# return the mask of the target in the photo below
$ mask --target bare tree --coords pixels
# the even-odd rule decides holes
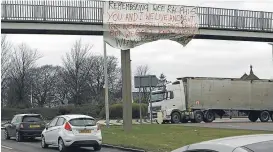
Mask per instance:
[[[103,56],[93,56],[94,60],[94,67],[91,73],[91,74],[90,78],[88,82],[90,84],[92,95],[93,93],[93,101],[95,101],[98,103],[103,100],[104,96],[103,97],[104,91],[103,87],[104,85],[104,68],[103,64],[104,60]],[[108,56],[107,59],[107,68],[109,87],[109,95],[110,93],[109,99],[111,103],[115,102],[115,100],[119,98],[119,95],[121,90],[121,86],[120,84],[121,80],[120,69],[118,66],[118,60],[116,57],[112,56]]]
[[[27,76],[31,69],[35,67],[36,66],[36,62],[40,57],[41,59],[41,55],[39,55],[36,49],[33,49],[26,45],[27,44],[22,43],[15,48],[11,59],[11,72],[9,72],[14,85],[13,92],[15,94],[10,94],[10,95],[15,97],[15,101],[10,101],[12,102],[16,102],[12,104],[21,105],[25,105],[23,106],[29,105],[29,99],[30,83],[27,82]]]
[[[64,71],[63,72],[63,78],[65,85],[69,91],[68,90],[70,96],[69,97],[72,102],[77,105],[79,105],[85,102],[84,96],[84,92],[85,92],[88,85],[86,81],[90,75],[93,65],[93,59],[91,58],[90,51],[93,47],[87,44],[85,45],[82,44],[81,40],[77,40],[79,41],[76,41],[72,48],[70,52],[66,54],[65,58],[63,58]]]
[[[2,36],[1,43],[1,77],[3,82],[3,78],[5,78],[10,67],[10,63],[12,52],[12,45],[8,42],[7,37],[6,35],[2,35],[1,38]]]
[[[12,52],[12,46],[10,42],[8,42],[7,37],[6,35],[1,35],[1,104],[3,108],[3,104],[6,103],[7,95],[7,87],[8,77],[8,73],[10,69],[10,63]]]
[[[149,74],[149,69],[148,65],[141,65],[137,67],[135,74],[137,76],[144,76]]]
[[[58,78],[61,67],[57,66],[48,65],[44,65],[44,66],[32,69],[31,72],[30,76],[32,83],[31,90],[32,88],[33,103],[34,103],[39,107],[45,107],[43,106],[51,107],[58,103],[57,92],[57,84],[59,79]]]
[[[136,68],[135,76],[144,76],[149,75],[149,69],[148,65],[141,65]],[[145,88],[147,87],[143,88],[142,87],[141,93],[142,99],[140,100],[147,102],[148,102],[148,101],[150,94],[150,88]]]
[[[108,77],[109,87],[110,103],[114,103],[118,101],[119,99],[121,102],[122,94],[122,84],[121,73],[121,69],[118,65],[118,60],[117,58],[113,56],[109,56],[107,60]]]

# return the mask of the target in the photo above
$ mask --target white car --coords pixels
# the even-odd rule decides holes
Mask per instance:
[[[258,134],[256,135],[251,135],[237,136],[222,138],[214,140],[207,141],[189,145],[183,147],[175,150],[171,152],[273,152],[273,134]]]
[[[102,137],[100,125],[95,122],[94,118],[86,115],[62,115],[54,118],[52,121],[48,123],[46,127],[43,131],[41,137],[42,138],[41,143],[42,148],[46,148],[49,146],[47,145],[58,146],[59,152],[64,152],[70,147],[93,147],[95,151],[99,151],[101,148],[102,141]]]

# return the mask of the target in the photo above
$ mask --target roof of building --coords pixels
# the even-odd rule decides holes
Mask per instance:
[[[254,66],[250,65],[250,72],[248,76],[246,73],[241,77],[241,79],[246,80],[259,80],[259,77],[256,76],[253,71],[253,67]]]
[[[246,73],[239,79],[241,79],[245,80],[248,76]]]

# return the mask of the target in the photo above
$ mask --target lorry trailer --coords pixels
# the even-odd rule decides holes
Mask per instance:
[[[156,90],[152,92],[150,102],[152,102],[152,107],[150,111],[150,103],[148,109],[148,113],[152,112],[152,116],[157,122],[164,123],[186,123],[188,122],[199,123],[203,121],[207,123],[214,121],[217,116],[221,118],[228,113],[227,112],[231,113],[235,111],[239,113],[244,113],[251,122],[256,122],[258,119],[262,122],[267,122],[271,119],[273,121],[273,80],[244,80],[236,78],[224,78],[202,77],[182,77],[184,78],[179,78],[174,82],[167,85],[163,90]]]

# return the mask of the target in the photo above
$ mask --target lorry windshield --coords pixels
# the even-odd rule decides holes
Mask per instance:
[[[151,98],[151,102],[158,102],[164,100],[164,97],[165,93],[163,92],[154,92],[153,94],[152,92]]]

